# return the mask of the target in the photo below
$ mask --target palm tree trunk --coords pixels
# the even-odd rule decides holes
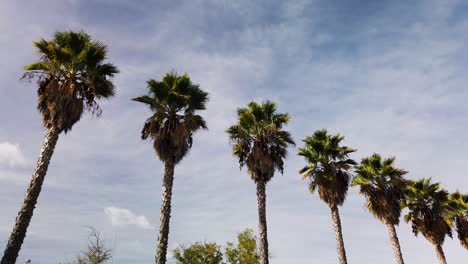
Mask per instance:
[[[259,248],[260,252],[260,264],[268,264],[269,262],[268,255],[269,257],[268,250],[267,228],[266,213],[266,183],[263,181],[257,181],[257,203],[259,215],[259,233],[260,243]]]
[[[447,264],[447,263],[444,252],[443,251],[442,246],[440,244],[436,244],[435,247],[438,259],[439,259],[440,264]]]
[[[156,264],[166,264],[166,259],[168,243],[169,227],[171,212],[172,189],[173,185],[174,175],[174,171],[175,163],[172,161],[165,161],[165,171],[163,180],[162,193],[162,202],[160,212],[160,220],[158,238],[156,252]]]
[[[390,237],[390,238],[394,252],[397,262],[397,264],[404,264],[404,263],[401,250],[399,240],[396,231],[395,226],[392,224],[386,224],[387,226]]]
[[[36,205],[48,167],[50,161],[57,143],[60,131],[54,127],[49,128],[45,137],[39,158],[22,206],[16,218],[15,225],[11,234],[2,258],[0,264],[14,264],[17,258],[26,234],[30,222],[33,215],[33,211]]]
[[[337,244],[337,248],[339,256],[339,263],[342,264],[347,264],[346,254],[344,244],[342,232],[341,223],[338,207],[336,205],[332,205],[331,208],[332,217],[333,223],[333,227],[335,232]]]

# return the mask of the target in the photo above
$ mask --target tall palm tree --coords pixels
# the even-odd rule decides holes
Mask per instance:
[[[440,264],[447,264],[447,262],[442,247],[446,235],[452,237],[450,216],[453,210],[452,207],[448,192],[440,187],[440,183],[431,183],[431,179],[428,178],[417,181],[411,181],[408,186],[405,196],[406,196],[406,205],[409,211],[405,216],[405,222],[411,222],[412,228],[414,234],[422,233],[424,237],[434,245]]]
[[[70,131],[75,123],[79,121],[84,111],[90,111],[99,116],[101,112],[96,99],[107,99],[113,96],[115,91],[114,86],[108,77],[112,77],[119,72],[116,67],[107,61],[107,46],[100,42],[92,40],[91,36],[83,32],[65,31],[67,32],[56,32],[50,41],[42,39],[34,43],[40,60],[25,67],[25,78],[36,78],[38,82],[38,109],[42,116],[42,121],[47,130],[39,158],[22,207],[19,212],[15,224],[0,264],[10,264],[15,263],[32,217],[51,158],[60,133]]]
[[[227,129],[233,149],[233,154],[239,159],[240,167],[247,166],[248,172],[250,176],[257,186],[257,203],[259,215],[259,233],[260,241],[259,245],[260,257],[260,263],[265,264],[269,263],[267,232],[266,209],[266,185],[272,178],[276,170],[283,172],[285,159],[288,145],[294,145],[294,141],[288,131],[283,130],[283,126],[288,123],[290,119],[288,114],[276,113],[277,105],[273,102],[267,101],[260,104],[253,102],[249,103],[246,108],[241,108],[237,109],[238,119],[237,123]]]
[[[456,209],[452,212],[451,219],[455,225],[455,229],[461,244],[465,249],[468,249],[468,194],[463,194],[457,191],[457,192],[450,194],[451,204]]]
[[[174,176],[174,171],[175,165],[185,157],[192,146],[193,138],[193,134],[200,129],[207,129],[206,123],[202,116],[198,115],[197,112],[206,109],[206,104],[208,101],[208,93],[202,90],[197,84],[193,84],[187,74],[179,75],[175,72],[170,72],[165,75],[161,81],[152,80],[146,81],[149,91],[148,95],[141,96],[133,99],[135,101],[140,102],[148,106],[153,113],[145,122],[142,132],[142,139],[150,139],[154,141],[153,145],[157,156],[164,163],[165,167],[162,189],[162,202],[160,212],[160,220],[158,237],[155,260],[157,264],[165,264],[166,260],[171,210],[172,189]]]
[[[298,155],[303,156],[308,164],[299,171],[305,178],[310,180],[309,188],[312,194],[318,188],[319,197],[330,207],[331,211],[334,229],[336,237],[340,264],[346,264],[347,262],[342,232],[341,222],[338,207],[344,203],[349,186],[351,176],[348,171],[357,163],[349,158],[349,154],[357,150],[344,146],[339,145],[345,138],[339,134],[334,135],[328,134],[327,130],[323,129],[315,132],[313,136],[306,137],[303,141],[305,144],[304,148],[299,149]]]
[[[378,154],[373,154],[372,156],[362,159],[360,165],[355,168],[356,175],[351,184],[353,186],[360,186],[360,193],[366,197],[366,204],[369,211],[373,215],[387,226],[397,263],[402,264],[404,263],[398,238],[395,227],[400,221],[401,209],[401,205],[404,201],[404,190],[408,181],[402,177],[408,172],[394,166],[395,157],[384,159]]]

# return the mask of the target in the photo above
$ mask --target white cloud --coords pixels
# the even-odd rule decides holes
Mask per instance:
[[[10,167],[18,166],[26,164],[25,163],[25,159],[22,153],[18,144],[14,144],[7,142],[4,142],[0,143],[0,165],[2,164],[6,164]]]
[[[106,207],[104,210],[105,213],[109,218],[113,226],[134,225],[141,228],[146,229],[153,229],[146,217],[142,215],[137,215],[128,209],[115,207]]]

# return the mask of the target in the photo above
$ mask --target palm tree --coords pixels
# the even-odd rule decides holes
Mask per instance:
[[[294,145],[294,142],[289,132],[283,130],[283,126],[288,123],[290,119],[288,114],[276,113],[277,105],[273,102],[267,101],[260,104],[251,101],[246,108],[240,108],[237,110],[238,118],[237,124],[230,127],[226,131],[229,135],[233,150],[233,153],[239,160],[240,167],[247,166],[248,172],[250,176],[257,186],[257,203],[259,215],[259,233],[260,241],[259,245],[260,257],[260,263],[265,264],[269,263],[266,214],[266,185],[272,178],[276,170],[283,172],[285,159],[288,145]]]
[[[395,157],[384,159],[378,154],[373,154],[372,156],[362,159],[361,164],[355,168],[356,175],[351,184],[353,186],[360,186],[360,193],[366,197],[366,204],[368,209],[373,215],[387,226],[396,259],[398,264],[404,263],[398,238],[396,231],[395,226],[399,224],[401,212],[401,205],[404,201],[404,192],[407,181],[402,177],[408,172],[394,166]]]
[[[32,217],[51,158],[60,133],[70,131],[75,123],[79,121],[84,111],[90,111],[99,116],[101,112],[96,99],[107,99],[113,96],[115,91],[113,83],[108,79],[118,73],[117,67],[107,61],[107,47],[103,43],[92,40],[91,36],[82,31],[80,32],[68,31],[64,32],[56,32],[50,41],[42,39],[34,43],[40,60],[25,67],[25,78],[36,78],[38,82],[38,109],[42,116],[42,121],[47,130],[39,158],[22,207],[19,212],[15,224],[0,264],[10,264],[15,262],[26,234],[27,229]]]
[[[455,229],[461,244],[465,249],[468,249],[468,194],[463,194],[457,191],[457,192],[451,194],[450,196],[452,207],[456,208],[455,209],[451,216],[451,219],[455,225]]]
[[[452,237],[450,216],[453,210],[452,207],[448,192],[440,187],[440,183],[431,183],[431,178],[429,178],[416,181],[411,181],[408,186],[406,193],[406,205],[410,211],[405,216],[405,222],[411,222],[413,232],[416,236],[420,231],[425,238],[431,242],[434,245],[440,264],[447,264],[447,262],[442,247],[446,235]]]
[[[340,206],[344,203],[349,186],[351,176],[348,170],[357,163],[349,158],[349,154],[357,150],[344,146],[339,145],[345,138],[339,134],[333,135],[328,134],[327,130],[323,129],[315,132],[313,136],[306,137],[303,141],[305,144],[304,148],[299,149],[298,155],[303,156],[308,164],[298,172],[304,175],[304,179],[310,180],[309,188],[312,194],[317,189],[320,198],[330,207],[331,211],[334,229],[335,231],[340,264],[347,264],[346,255],[342,233],[341,223],[338,206]]]
[[[142,132],[142,139],[150,139],[154,141],[153,145],[157,156],[164,163],[165,167],[162,189],[162,202],[160,212],[160,221],[155,260],[157,264],[161,264],[166,263],[166,259],[168,240],[171,209],[172,190],[175,165],[185,157],[192,146],[193,138],[193,134],[200,129],[207,129],[206,123],[202,116],[195,114],[201,110],[205,110],[208,99],[208,93],[200,89],[199,85],[193,84],[187,74],[179,75],[175,72],[171,72],[166,74],[160,82],[152,79],[146,82],[149,90],[149,94],[132,99],[135,101],[143,103],[148,106],[153,113],[145,122]]]

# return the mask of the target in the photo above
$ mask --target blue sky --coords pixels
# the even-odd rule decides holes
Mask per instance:
[[[176,1],[72,0],[24,1],[2,0],[0,4],[0,124],[0,248],[4,248],[33,170],[45,132],[36,109],[36,94],[34,83],[20,81],[23,66],[36,60],[32,42],[42,37],[47,38],[57,29],[83,29],[108,45],[110,58],[122,71],[116,78],[117,96],[110,101],[102,102],[103,115],[99,120],[86,115],[69,134],[60,137],[19,261],[30,258],[36,263],[57,263],[70,260],[86,246],[87,226],[95,226],[114,246],[114,263],[149,263],[153,261],[160,202],[162,166],[154,154],[151,143],[140,141],[139,133],[150,111],[129,100],[146,92],[145,81],[151,78],[160,79],[164,73],[173,69],[189,73],[193,81],[211,94],[205,117],[210,130],[196,134],[192,152],[176,169],[169,248],[201,240],[223,242],[235,239],[236,234],[246,228],[257,228],[255,186],[233,156],[224,130],[235,121],[235,109],[253,100],[271,99],[278,102],[280,111],[289,113],[292,118],[289,128],[300,148],[302,138],[323,127],[346,135],[346,144],[360,150],[352,157],[358,159],[376,152],[386,156],[395,155],[399,166],[410,171],[408,178],[432,177],[450,191],[468,191],[468,179],[465,173],[468,144],[468,88],[468,33],[467,2],[462,0],[394,1]],[[291,148],[283,176],[279,174],[269,183],[267,191],[267,212],[272,264],[337,263],[337,256],[329,208],[315,196],[310,195],[306,184],[297,173],[305,161],[295,155],[297,148]],[[395,263],[386,227],[364,209],[364,199],[352,188],[341,212],[345,243],[350,263]],[[407,263],[437,263],[433,246],[421,236],[415,238],[408,224],[402,222],[398,228],[403,254]],[[449,263],[463,263],[468,257],[457,241],[447,238],[444,247]]]

